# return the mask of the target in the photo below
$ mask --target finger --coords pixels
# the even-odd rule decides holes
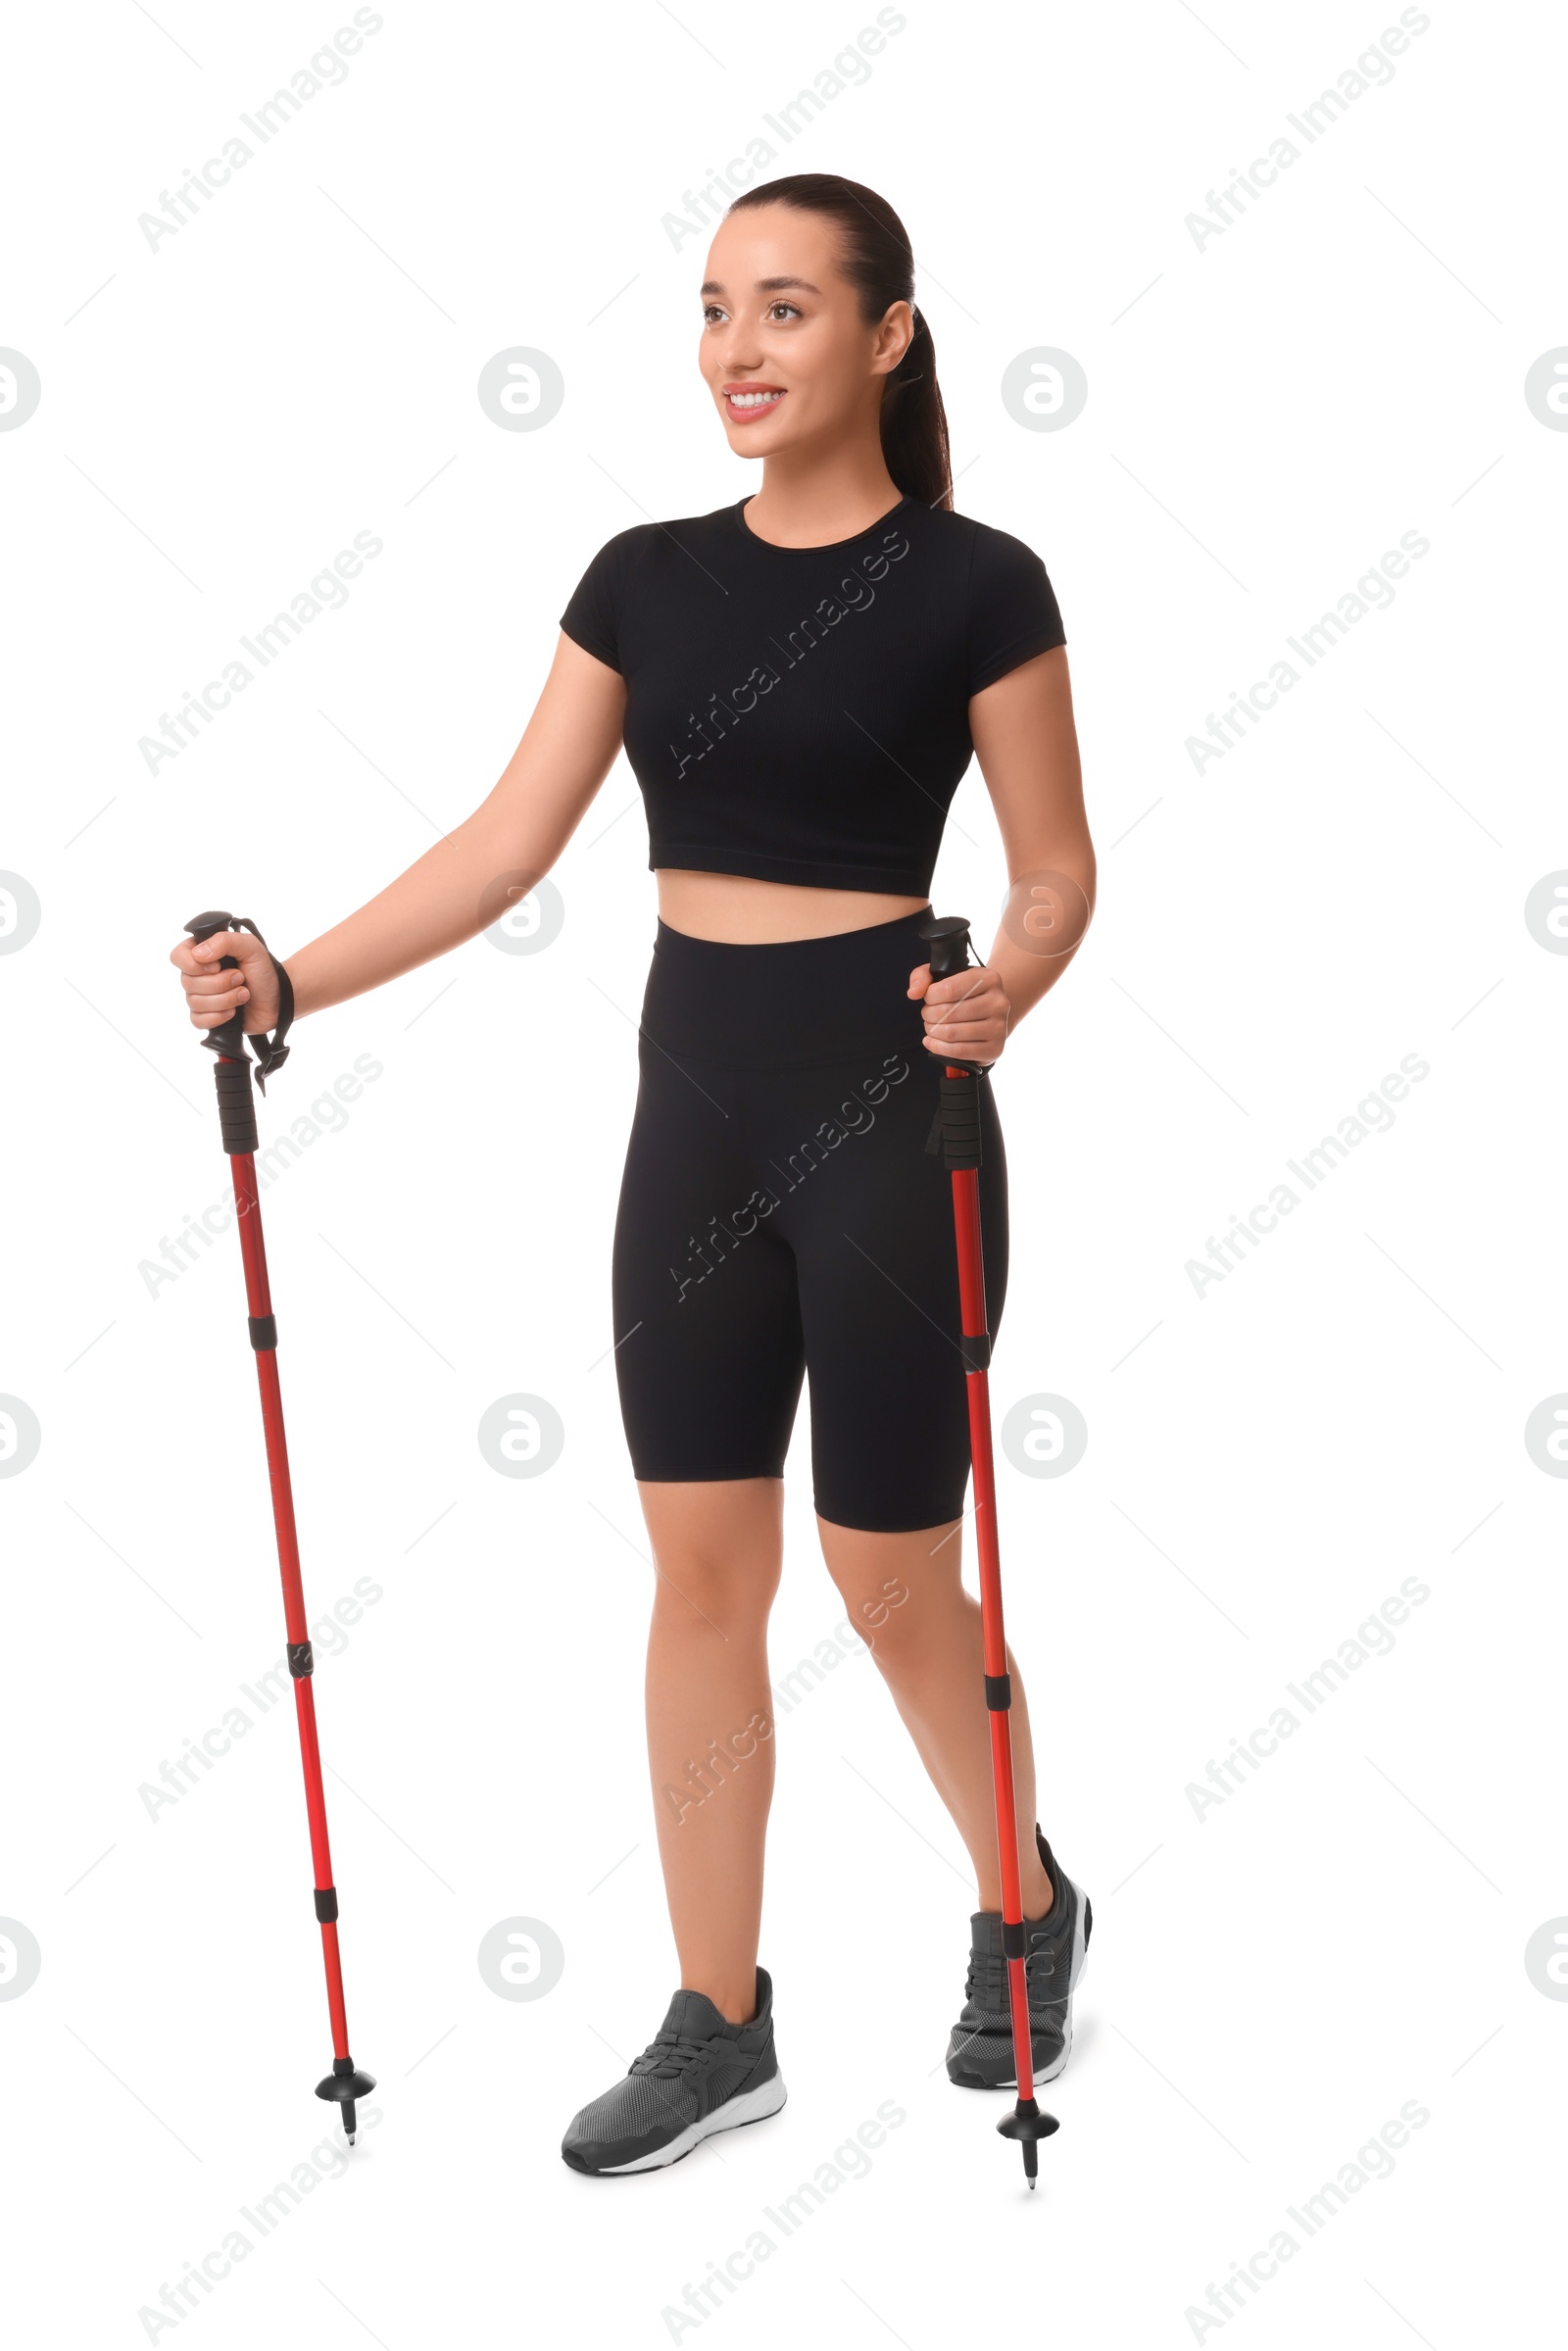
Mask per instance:
[[[926,996],[926,1013],[933,1013],[939,1021],[957,1015],[965,1020],[976,1018],[994,1018],[1002,1009],[1002,992],[988,988],[974,988],[968,994],[957,997]]]
[[[928,1024],[943,1023],[968,1026],[976,1024],[994,1025],[1003,1019],[1005,1007],[999,999],[988,1003],[977,999],[954,1004],[933,1004],[928,1001],[922,1007],[922,1016]]]
[[[249,1001],[251,994],[248,988],[241,987],[237,989],[231,986],[219,989],[204,989],[192,984],[187,991],[187,1010],[208,1012],[233,1007],[236,1004]],[[224,979],[231,979],[233,975],[224,974]]]
[[[979,986],[992,986],[1000,984],[1000,974],[995,967],[983,965],[970,965],[943,977],[935,982],[935,987],[940,990],[960,994]]]
[[[241,990],[223,997],[206,997],[191,1003],[188,1008],[191,1021],[197,1025],[220,1025],[230,1013],[249,1001],[249,992]]]
[[[1003,1049],[1002,1042],[946,1040],[928,1036],[922,1040],[924,1049],[935,1058],[978,1063],[988,1067],[1000,1058]]]
[[[953,1007],[945,1012],[922,1006],[922,1017],[928,1030],[938,1028],[950,1035],[1004,1031],[1009,1025],[1005,1006],[998,1004],[989,1007],[973,1006]]]
[[[928,1001],[922,1007],[922,1015],[928,1023],[939,1021],[969,1023],[979,1022],[994,1023],[1004,1018],[1006,1007],[999,998],[977,999],[951,1004],[933,1004]]]
[[[972,1051],[961,1053],[936,1052],[932,1056],[940,1065],[950,1065],[965,1069],[976,1068],[986,1071],[992,1069],[1001,1058],[1001,1050]]]
[[[914,968],[910,974],[909,984],[906,994],[917,998],[923,996],[929,988],[931,979],[929,962]]]
[[[967,1033],[948,1034],[938,1031],[931,1031],[922,1042],[934,1053],[948,1053],[961,1057],[980,1058],[1000,1050],[1004,1040],[999,1031],[992,1029]]]
[[[233,929],[224,929],[211,934],[205,939],[194,943],[197,955],[203,958],[215,958],[226,954],[237,954],[254,943],[251,934]]]
[[[213,934],[212,938],[194,945],[193,953],[197,967],[217,965],[225,954],[241,958],[258,944],[247,934],[226,930]]]
[[[953,1032],[938,1030],[929,1031],[923,1041],[933,1052],[948,1052],[961,1056],[974,1057],[981,1056],[1001,1048],[1004,1035],[998,1026],[972,1030]]]

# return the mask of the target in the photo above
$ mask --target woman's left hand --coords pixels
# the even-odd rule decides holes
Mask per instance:
[[[929,963],[912,970],[907,995],[922,1000],[925,1050],[935,1057],[990,1065],[1000,1059],[1007,1035],[1012,1007],[999,970],[988,966],[974,966],[933,982]]]

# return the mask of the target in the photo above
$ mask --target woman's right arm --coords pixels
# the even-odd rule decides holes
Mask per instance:
[[[367,904],[318,938],[285,957],[298,1017],[365,993],[452,949],[489,927],[553,867],[602,784],[620,747],[626,694],[621,676],[562,633],[550,672],[520,742],[492,792],[469,816]],[[277,1015],[277,984],[270,955],[249,933],[223,931],[199,947],[185,938],[170,955],[180,971],[193,1026],[218,1027],[241,1004],[247,1033],[271,1030]],[[238,958],[237,971],[216,968],[224,954]]]

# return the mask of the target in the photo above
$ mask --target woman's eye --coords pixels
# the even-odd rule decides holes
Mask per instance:
[[[712,304],[704,306],[702,317],[704,324],[711,324],[721,314],[717,306]]]
[[[802,315],[796,306],[783,301],[779,301],[769,306],[769,316],[775,316],[779,313],[786,313],[791,316],[798,317]]]

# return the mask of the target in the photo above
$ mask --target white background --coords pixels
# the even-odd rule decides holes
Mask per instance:
[[[476,942],[378,994],[309,1020],[261,1115],[270,1140],[362,1055],[383,1071],[265,1201],[308,1588],[314,1616],[368,1575],[382,1594],[317,1673],[354,2046],[380,2121],[198,2306],[162,2333],[142,2310],[318,2148],[329,2049],[287,1701],[151,1819],[143,1786],[280,1653],[282,1629],[232,1229],[155,1293],[139,1268],[225,1191],[207,1064],[165,958],[182,920],[235,906],[287,953],[363,902],[482,798],[509,758],[551,659],[557,615],[593,551],[642,517],[703,513],[756,485],[725,446],[694,367],[702,237],[662,221],[873,20],[826,0],[787,9],[386,7],[341,86],[324,90],[178,233],[151,250],[138,222],[348,20],[302,0],[244,14],[164,0],[12,23],[4,210],[12,231],[0,338],[39,369],[37,414],[1,443],[7,814],[0,860],[43,905],[36,938],[1,963],[9,1102],[2,1389],[42,1430],[37,1458],[1,1483],[7,1809],[0,1909],[38,1938],[42,1967],[1,2006],[8,2330],[19,2341],[853,2345],[971,2339],[986,2316],[1081,2345],[1533,2340],[1560,2211],[1563,2032],[1523,1963],[1528,1939],[1568,1908],[1559,1812],[1564,1487],[1528,1456],[1529,1412],[1564,1387],[1559,1191],[1565,961],[1532,938],[1524,902],[1565,863],[1556,670],[1567,449],[1526,405],[1527,368],[1566,339],[1559,227],[1562,28],[1544,10],[1434,6],[1386,85],[1368,89],[1241,219],[1200,249],[1184,224],[1393,23],[1371,0],[1308,10],[1134,0],[1112,12],[912,2],[861,86],[847,88],[768,168],[841,171],[883,190],[908,224],[960,475],[957,504],[1044,555],[1063,605],[1102,887],[1092,933],[1067,980],[1020,1031],[997,1079],[1013,1182],[1014,1268],[993,1387],[999,1415],[1021,1396],[1070,1397],[1087,1416],[1084,1460],[1059,1480],[1003,1468],[1010,1626],[1031,1682],[1048,1833],[1097,1907],[1072,2066],[1051,2096],[1062,2129],[1027,2199],[1015,2156],[940,2056],[960,1994],[971,1893],[959,1845],[865,1657],[853,1658],[781,1722],[764,1955],[791,2097],[778,2121],[630,2182],[568,2174],[558,2139],[653,2032],[676,1978],[659,1880],[639,1720],[650,1575],[608,1357],[611,1232],[654,922],[635,786],[619,763],[558,870],[560,940],[536,956]],[[199,740],[150,775],[137,743],[362,531],[383,552]],[[1185,745],[1406,532],[1425,536],[1392,607],[1368,613],[1235,750],[1198,774]],[[1407,1054],[1431,1074],[1239,1268],[1198,1297],[1186,1268]],[[1189,1788],[1413,1576],[1428,1596],[1223,1804],[1197,1815]],[[682,2332],[665,2310],[891,2100],[907,2119],[727,2300]],[[802,1413],[775,1675],[829,1635],[841,1611],[814,1550]],[[538,1480],[502,1479],[480,1458],[478,1417],[498,1396],[550,1398],[566,1427],[560,1462]],[[980,920],[1004,870],[977,769],[958,794],[934,896]],[[545,1921],[565,1972],[547,1997],[498,1999],[480,1980],[479,1938],[499,1920]],[[1083,415],[1061,431],[1024,429],[999,396],[1020,352],[1050,346],[1088,376]],[[475,395],[480,368],[514,344],[563,370],[559,416],[506,432]],[[1413,2100],[1430,2119],[1311,2238],[1286,2216]],[[1188,2312],[1283,2227],[1300,2250],[1210,2332]]]

